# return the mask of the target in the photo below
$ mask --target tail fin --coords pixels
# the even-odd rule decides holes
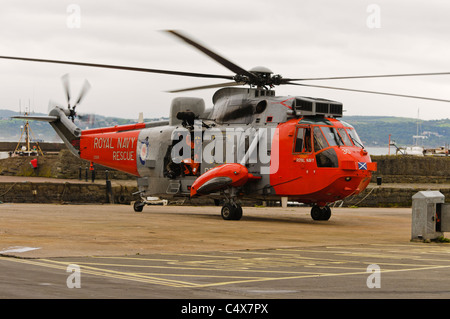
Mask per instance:
[[[81,133],[81,129],[75,125],[72,121],[68,119],[64,111],[58,107],[56,107],[50,111],[49,115],[57,117],[57,120],[50,122],[50,124],[63,141],[68,148],[75,156],[79,157],[80,139]]]

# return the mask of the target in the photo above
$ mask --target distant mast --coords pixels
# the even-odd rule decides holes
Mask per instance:
[[[28,119],[25,123],[21,128],[21,134],[17,145],[12,155],[27,156],[33,156],[44,155],[39,145],[39,143],[34,136],[32,131]],[[19,98],[19,112],[21,112],[21,102]],[[28,116],[28,112],[25,110],[24,116]],[[35,141],[35,145],[32,147],[33,140]],[[22,145],[22,138],[25,139]]]

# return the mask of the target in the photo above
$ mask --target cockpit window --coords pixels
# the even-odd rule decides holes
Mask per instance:
[[[334,127],[322,126],[321,128],[330,146],[339,146],[344,145],[344,141],[343,143],[341,136],[338,133],[336,129]]]
[[[359,147],[364,148],[364,146],[355,130],[351,128],[347,128],[347,131],[349,135],[355,146]]]
[[[338,130],[341,136],[343,141],[346,146],[351,146],[353,145],[351,141],[344,128],[338,128]]]
[[[314,148],[315,152],[321,151],[320,150],[328,147],[328,144],[320,128],[321,127],[316,126],[315,128],[314,126]]]
[[[311,128],[309,127],[298,127],[297,132],[296,138],[295,142],[294,153],[308,153],[312,152],[311,139]]]
[[[329,148],[329,149],[323,151],[317,154],[316,155],[316,159],[317,167],[339,167],[339,165],[338,158],[334,149],[333,148]]]

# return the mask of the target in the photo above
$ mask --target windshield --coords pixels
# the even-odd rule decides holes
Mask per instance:
[[[351,146],[353,145],[348,135],[347,134],[345,129],[343,128],[338,128],[338,130],[341,136],[343,141],[346,146]]]
[[[320,152],[328,147],[341,146],[352,146],[354,145],[358,147],[364,148],[363,144],[355,130],[351,127],[341,128],[336,128],[332,126],[315,126],[311,127],[307,126],[298,126],[295,135],[293,149],[293,153],[309,153],[313,152],[312,146],[314,147],[314,152]],[[312,138],[312,144],[311,146],[311,140]]]
[[[344,145],[344,141],[343,143],[341,136],[337,133],[337,130],[333,127],[322,126],[321,128],[330,146],[339,146]]]
[[[356,146],[363,148],[364,148],[364,146],[355,130],[351,128],[347,128],[347,131],[351,139],[355,145]]]

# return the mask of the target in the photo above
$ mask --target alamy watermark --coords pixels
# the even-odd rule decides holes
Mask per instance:
[[[66,13],[68,14],[66,20],[66,26],[70,29],[77,29],[81,28],[81,7],[77,4],[69,4],[66,9]]]
[[[217,128],[209,128],[205,130],[201,130],[201,122],[197,121],[193,131],[185,128],[179,128],[173,131],[172,136],[172,140],[174,145],[171,151],[171,158],[173,162],[177,164],[181,163],[187,159],[191,160],[195,163],[203,163],[201,162],[220,164],[228,163],[253,164],[257,163],[261,165],[260,173],[264,174],[275,173],[278,169],[278,160],[273,160],[272,154],[278,155],[278,143],[273,143],[273,139],[277,132],[278,128],[268,128],[264,127],[258,128],[250,127],[244,130],[242,127],[228,128],[221,130]]]
[[[66,269],[67,270],[65,271],[70,273],[66,281],[66,284],[68,288],[81,288],[81,271],[79,266],[75,264],[69,264]]]
[[[366,19],[366,26],[371,29],[376,29],[381,28],[381,9],[379,5],[377,4],[371,4],[367,6],[366,11],[369,14]]]
[[[370,273],[366,281],[366,284],[369,289],[377,288],[381,288],[381,269],[379,265],[375,264],[372,264],[367,267],[366,273]]]

